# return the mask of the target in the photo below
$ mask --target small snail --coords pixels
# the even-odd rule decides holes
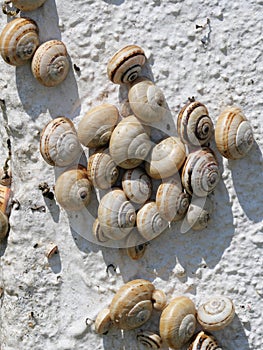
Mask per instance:
[[[201,305],[200,306],[197,311],[197,320],[205,330],[212,331],[220,330],[224,328],[231,323],[235,315],[235,311],[233,303],[231,299],[225,296],[214,296]]]
[[[138,260],[142,258],[145,252],[148,245],[148,242],[145,242],[145,240],[139,233],[137,229],[133,229],[129,234],[126,241],[126,247],[127,255],[133,260]]]
[[[65,209],[71,211],[80,210],[87,206],[90,202],[91,198],[92,185],[88,179],[87,172],[85,168],[79,165],[78,168],[70,169],[61,174],[58,178],[55,185],[55,196],[59,204]]]
[[[213,211],[213,204],[212,200],[208,197],[192,197],[192,199],[186,214],[186,219],[190,227],[194,230],[201,230],[207,227],[211,217],[211,215]]]
[[[0,38],[0,52],[2,57],[8,64],[16,66],[20,66],[26,64],[32,57],[34,53],[39,45],[38,27],[35,21],[31,19],[27,18],[17,18],[6,24],[6,25],[1,33]]]
[[[84,146],[92,148],[100,147],[106,145],[109,141],[113,130],[117,123],[119,117],[119,113],[117,108],[113,105],[106,103],[92,108],[83,116],[78,125],[78,137],[80,141]]]
[[[160,335],[163,342],[173,349],[180,349],[183,345],[187,343],[193,335],[195,331],[196,325],[196,312],[194,303],[187,297],[183,296],[180,296],[173,299],[165,308],[162,312],[160,319]]]
[[[156,289],[153,291],[152,298],[153,302],[153,306],[155,310],[161,311],[166,307],[167,303],[167,299],[166,295],[162,290]]]
[[[9,223],[7,215],[0,210],[0,241],[4,239],[6,236],[8,232],[9,228]]]
[[[71,164],[75,161],[78,161],[81,155],[82,149],[78,139],[76,131],[73,124],[71,120],[65,117],[58,117],[48,123],[44,128],[41,133],[40,140],[40,151],[42,156],[47,163],[53,166],[63,167]]]
[[[157,334],[153,332],[149,331],[144,331],[137,334],[137,341],[146,347],[150,349],[160,349],[162,345],[162,341],[160,336]]]
[[[178,116],[177,123],[177,127],[178,133],[182,141],[187,144],[194,146],[198,146],[203,145],[209,141],[212,136],[214,128],[213,127],[213,122],[209,116],[208,111],[205,105],[197,101],[193,101],[184,106],[180,112]]]
[[[49,87],[53,87],[58,85],[64,81],[68,73],[70,65],[67,55],[67,51],[64,43],[58,40],[50,40],[40,45],[36,51],[33,57],[31,65],[32,72],[35,78],[43,85]]]
[[[3,168],[1,169],[0,170],[0,185],[7,186],[7,187],[9,186],[10,187],[12,180],[12,174],[10,168],[7,169]]]
[[[151,180],[145,172],[140,168],[133,168],[135,169],[130,169],[125,172],[122,179],[122,186],[123,190],[128,198],[133,202],[141,204],[143,204],[150,198],[152,190],[152,184]]]
[[[95,322],[95,329],[96,333],[101,334],[105,334],[109,331],[113,324],[112,325],[112,321],[110,317],[110,310],[109,308],[105,308],[101,310],[97,316]]]
[[[195,334],[194,339],[191,343],[187,350],[222,350],[221,346],[220,348],[215,337],[208,333],[203,332],[205,331],[201,331],[196,335]]]
[[[12,1],[13,6],[14,6],[20,10],[23,11],[32,11],[42,6],[46,0],[12,0],[11,3]],[[9,3],[10,1],[5,1],[5,3]]]
[[[4,214],[8,214],[10,209],[11,194],[11,190],[9,187],[2,185],[0,185],[0,212],[1,210]]]
[[[96,218],[93,224],[92,228],[92,232],[94,237],[96,241],[97,242],[101,243],[109,241],[109,239],[110,238],[106,237],[101,228],[100,225],[98,218]]]
[[[107,73],[109,78],[112,82],[116,84],[129,83],[133,81],[140,75],[142,66],[145,64],[146,58],[144,52],[140,46],[134,45],[129,45],[124,47],[115,53],[113,57],[109,61],[107,67]]]
[[[222,112],[218,118],[215,128],[215,139],[217,147],[222,156],[231,159],[237,159],[245,157],[252,147],[254,142],[252,127],[240,108],[236,107],[228,107]]]

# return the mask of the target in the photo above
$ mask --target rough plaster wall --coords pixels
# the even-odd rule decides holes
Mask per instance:
[[[135,342],[136,331],[124,332],[113,330],[102,338],[94,333],[92,321],[100,309],[109,303],[114,293],[125,282],[138,277],[151,280],[156,286],[165,290],[169,298],[183,293],[199,304],[204,298],[214,293],[224,293],[233,299],[236,307],[236,315],[232,324],[215,334],[225,350],[262,350],[262,332],[263,288],[262,273],[263,215],[262,132],[263,87],[262,78],[262,18],[263,4],[262,0],[236,1],[175,1],[95,0],[61,1],[47,0],[43,7],[27,15],[36,20],[39,26],[41,41],[56,38],[65,41],[72,63],[80,67],[80,72],[71,71],[63,84],[55,88],[45,88],[35,81],[28,65],[16,69],[7,65],[1,59],[0,98],[5,100],[7,118],[1,114],[1,165],[7,156],[6,139],[10,137],[12,144],[13,195],[20,203],[20,208],[12,211],[10,219],[11,228],[7,242],[1,245],[1,286],[4,290],[1,300],[1,331],[0,338],[2,350],[83,349],[143,349]],[[198,233],[191,231],[181,235],[179,224],[174,225],[161,236],[150,243],[143,259],[137,262],[131,261],[122,250],[101,247],[89,242],[70,227],[67,214],[52,201],[44,200],[38,188],[39,182],[47,181],[51,187],[55,182],[55,171],[42,160],[38,147],[40,131],[48,121],[60,115],[68,116],[77,124],[80,116],[92,106],[105,102],[113,103],[120,107],[119,99],[123,94],[106,76],[107,61],[116,50],[129,43],[137,43],[145,49],[155,82],[164,91],[174,118],[190,95],[206,104],[214,122],[223,107],[229,104],[240,105],[252,124],[256,142],[248,156],[239,161],[228,161],[218,156],[223,177],[213,195],[215,210],[208,228]],[[51,241],[57,242],[59,253],[48,262],[44,254],[46,245]],[[154,329],[159,325],[157,312],[144,328]],[[196,26],[205,24],[208,17],[212,27],[196,30]],[[107,264],[114,264],[118,269],[106,272]],[[2,28],[8,19],[1,13],[0,22]],[[45,206],[45,211],[31,210],[35,206]],[[180,278],[180,266],[185,270],[185,275]],[[86,223],[89,232],[92,220]]]

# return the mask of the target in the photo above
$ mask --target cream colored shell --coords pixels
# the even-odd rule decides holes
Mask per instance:
[[[167,303],[167,299],[166,295],[162,290],[156,289],[153,292],[152,296],[153,304],[154,309],[161,311],[166,307]]]
[[[67,53],[66,47],[62,41],[56,40],[50,40],[40,45],[36,51],[33,57],[31,65],[32,72],[35,78],[43,85],[49,87],[57,86],[64,81],[68,74],[70,65]]]
[[[8,64],[16,66],[20,66],[26,64],[32,57],[35,51],[39,45],[38,27],[35,21],[31,19],[27,18],[17,18],[6,24],[6,25],[1,33],[0,38],[0,52],[2,57]]]
[[[109,308],[105,308],[101,310],[97,316],[95,322],[95,329],[96,333],[101,334],[105,334],[109,331],[113,324],[112,325],[112,321],[110,317],[110,310]]]
[[[43,5],[46,0],[12,0],[12,2],[14,6],[22,11],[32,11],[38,8]]]
[[[186,219],[190,227],[194,230],[201,230],[207,227],[209,222],[211,218],[211,215],[213,211],[213,204],[212,200],[208,197],[192,197],[192,199],[186,214]]]
[[[114,105],[105,103],[105,104],[100,105],[92,108],[83,116],[78,125],[78,137],[80,141],[83,145],[87,147],[94,148],[100,147],[106,145],[109,141],[113,130],[117,123],[119,116],[118,109]]]
[[[0,212],[1,210],[4,214],[8,214],[9,212],[10,207],[11,195],[12,193],[10,188],[6,186],[2,185],[0,185]]]
[[[222,350],[221,346],[220,348],[217,341],[215,338],[215,337],[208,333],[203,332],[205,331],[201,331],[196,335],[195,335],[194,339],[191,343],[187,350]]]
[[[8,232],[9,228],[9,223],[7,215],[0,210],[0,241],[5,238]]]
[[[140,204],[144,204],[150,197],[152,192],[152,184],[151,180],[142,168],[133,168],[135,169],[130,169],[125,172],[122,179],[122,186],[123,190],[128,198],[133,202]]]
[[[150,349],[160,349],[162,345],[162,341],[160,336],[157,334],[153,332],[149,331],[144,331],[137,334],[137,341],[141,344]]]
[[[109,241],[109,239],[110,238],[106,237],[101,228],[98,218],[96,218],[93,224],[92,228],[92,232],[93,236],[97,242],[101,243]]]

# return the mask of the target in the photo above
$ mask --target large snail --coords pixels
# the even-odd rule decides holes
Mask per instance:
[[[217,341],[215,338],[215,337],[208,333],[203,331],[201,331],[196,335],[195,334],[194,338],[191,343],[187,349],[188,350],[222,350],[221,346],[220,348]]]

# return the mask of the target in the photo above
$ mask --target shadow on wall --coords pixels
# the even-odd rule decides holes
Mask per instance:
[[[125,0],[102,0],[106,3],[112,5],[117,5],[118,6],[124,3]]]

